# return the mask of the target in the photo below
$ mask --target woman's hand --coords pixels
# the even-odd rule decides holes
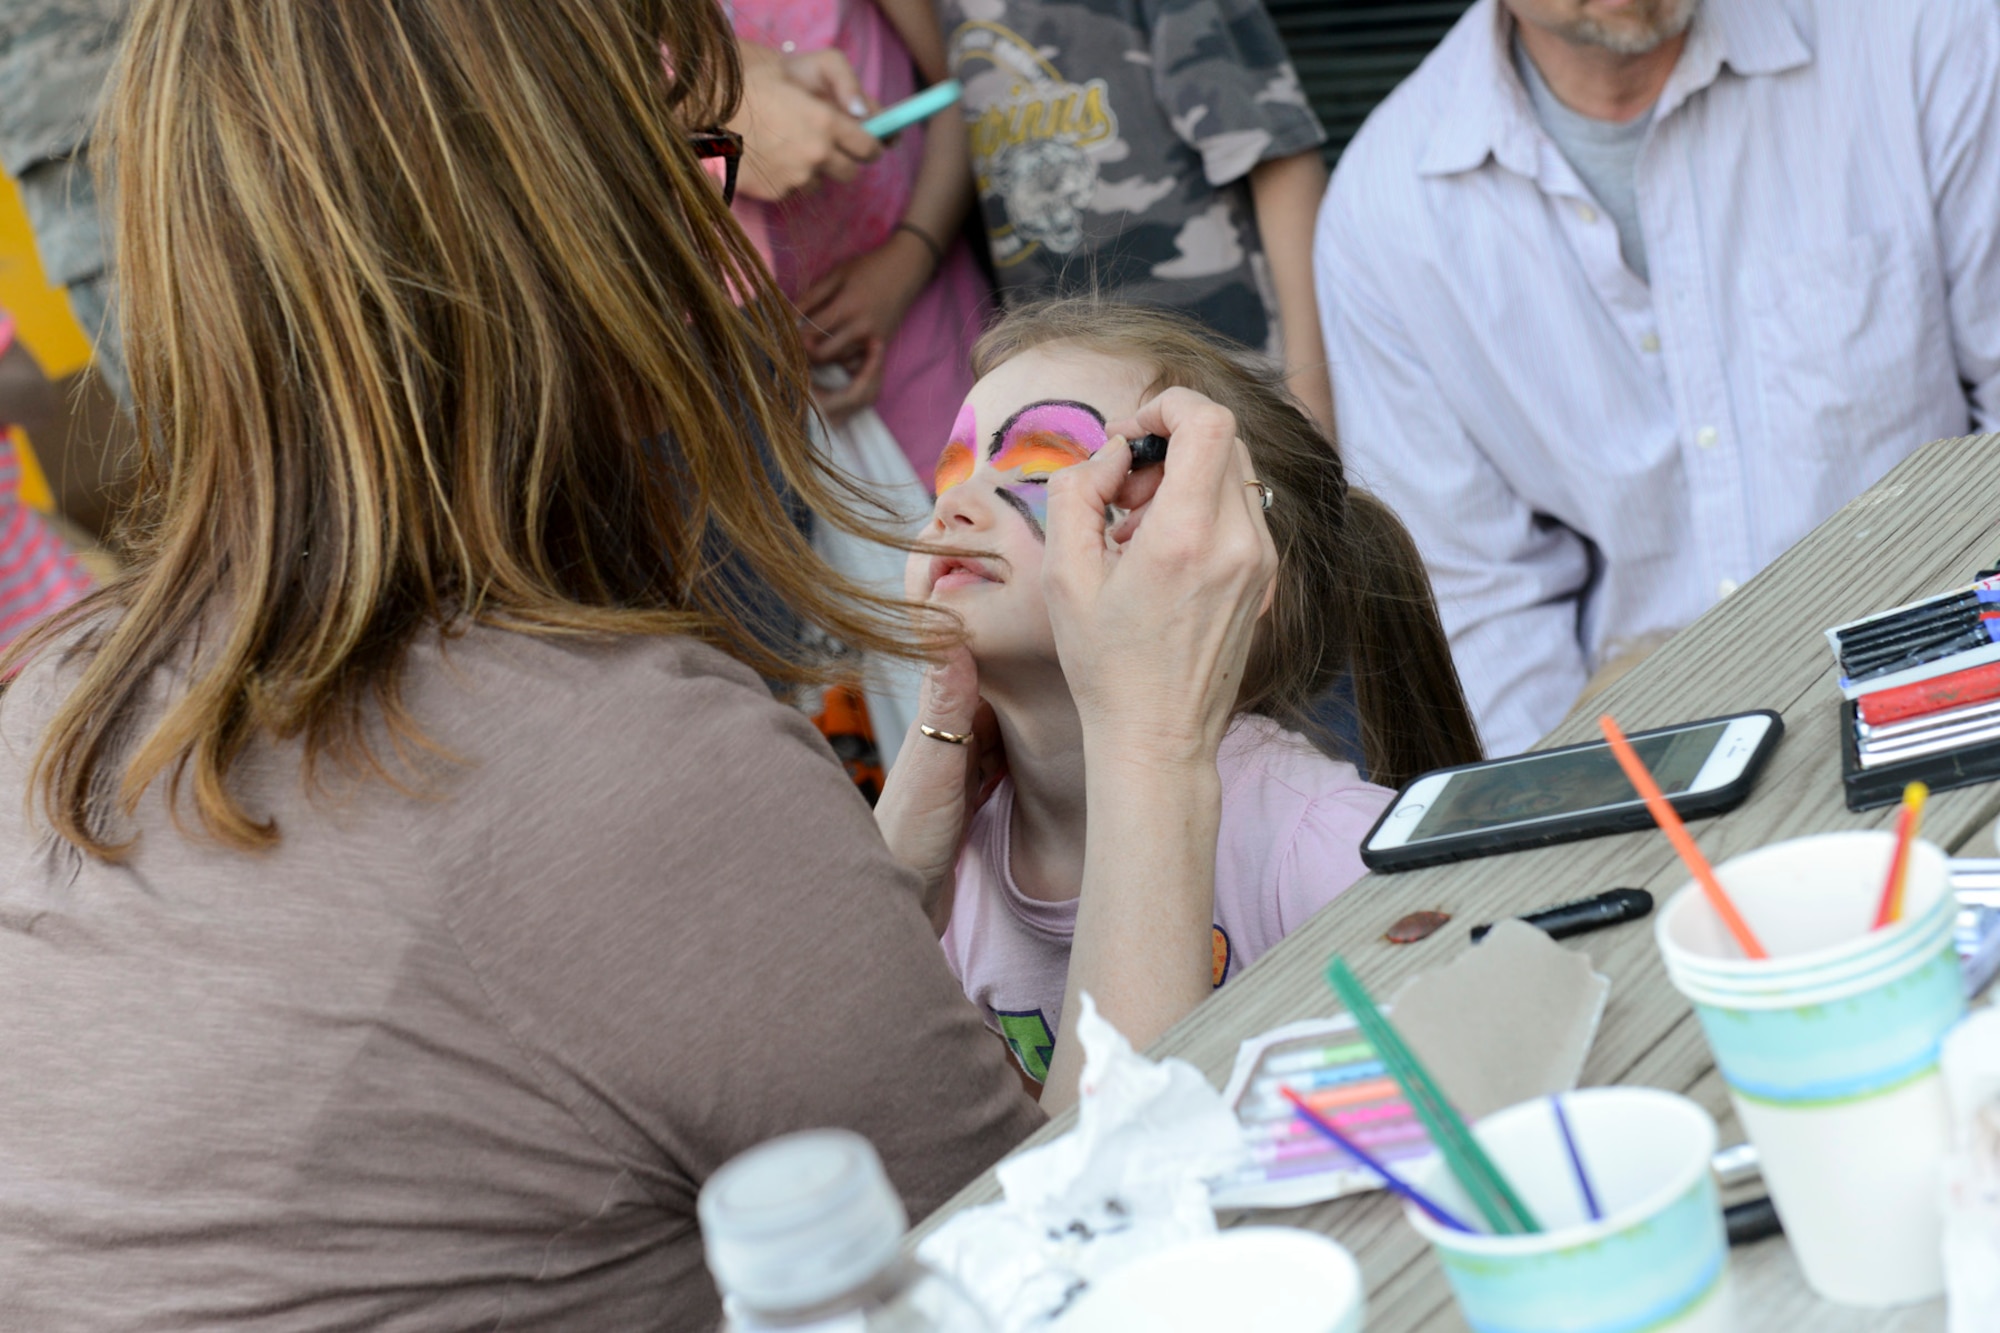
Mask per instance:
[[[1058,472],[1050,481],[1048,548],[1043,580],[1061,663],[1084,728],[1088,765],[1107,759],[1151,765],[1211,765],[1242,684],[1256,622],[1268,606],[1278,563],[1246,449],[1236,437],[1233,414],[1192,390],[1174,387],[1142,406],[1131,420],[1111,424],[1114,440],[1087,463]],[[1170,449],[1163,468],[1131,475],[1129,450],[1122,437],[1151,432],[1169,436]],[[1114,506],[1129,512],[1114,532],[1106,513]]]
[[[1082,993],[1092,993],[1103,1016],[1143,1050],[1212,990],[1212,922],[1221,790],[1215,757],[1241,687],[1256,621],[1269,603],[1278,560],[1231,413],[1191,390],[1174,388],[1143,406],[1091,460],[1052,476],[1043,580],[1059,657],[1083,727],[1088,823],[1084,873],[1061,1025],[1041,1104],[1052,1113],[1074,1100],[1083,1056],[1074,1031]],[[1131,475],[1127,437],[1150,432],[1170,437],[1164,468]]]
[[[950,920],[957,859],[969,819],[990,794],[1006,770],[994,711],[978,697],[977,671],[968,649],[959,644],[925,672],[918,721],[909,731],[874,810],[879,827],[895,859],[920,874],[925,911],[940,936]],[[968,743],[958,745],[922,734],[924,724],[948,734],[970,736]]]

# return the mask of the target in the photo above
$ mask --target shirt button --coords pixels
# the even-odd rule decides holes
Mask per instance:
[[[1597,211],[1588,204],[1579,203],[1576,207],[1576,216],[1585,224],[1594,224],[1598,217]]]
[[[1718,442],[1718,432],[1713,426],[1703,426],[1696,432],[1695,441],[1698,446],[1703,449],[1712,449]]]
[[[1660,340],[1656,334],[1648,333],[1641,339],[1641,347],[1644,352],[1655,353],[1660,350]]]
[[[1724,578],[1718,583],[1718,596],[1725,598],[1738,589],[1739,585],[1734,579]]]

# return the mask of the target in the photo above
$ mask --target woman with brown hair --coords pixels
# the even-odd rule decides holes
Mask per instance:
[[[129,571],[16,648],[0,716],[0,905],[0,1328],[684,1328],[714,1319],[692,1208],[700,1183],[734,1152],[789,1129],[845,1125],[873,1139],[915,1214],[930,1209],[1040,1121],[939,957],[910,874],[897,865],[824,743],[758,679],[810,677],[749,588],[847,643],[885,653],[945,636],[832,576],[787,518],[786,490],[827,522],[867,529],[807,445],[805,364],[792,323],[701,164],[737,95],[733,47],[720,9],[686,0],[140,0],[100,134],[113,150],[120,312],[145,460]],[[1107,931],[1142,929],[1151,883],[1196,874],[1213,853],[1214,758],[1274,562],[1231,415],[1191,395],[1143,404],[1128,428],[1171,434],[1176,452],[1155,494],[1117,446],[1051,488],[1048,599],[1065,665],[1135,686],[1079,703],[1106,814],[1093,829],[1086,889]],[[1159,519],[1108,543],[1107,504]],[[1082,976],[1116,1005],[1120,978]]]

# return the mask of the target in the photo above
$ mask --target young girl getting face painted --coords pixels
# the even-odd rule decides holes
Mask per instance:
[[[1237,359],[1171,314],[1084,300],[1033,306],[1010,314],[974,350],[975,384],[939,463],[935,516],[923,537],[980,556],[911,558],[907,591],[961,617],[970,653],[930,672],[923,723],[950,736],[976,734],[957,766],[949,743],[914,729],[876,811],[892,850],[941,885],[930,905],[953,971],[1032,1079],[1044,1079],[1059,1029],[1080,906],[1086,821],[1082,743],[1070,690],[1057,655],[1042,589],[1047,481],[1107,446],[1106,425],[1126,425],[1142,403],[1177,385],[1229,408],[1256,475],[1275,495],[1266,517],[1279,559],[1277,583],[1217,762],[1222,808],[1206,941],[1177,926],[1111,942],[1130,970],[1200,970],[1187,994],[1224,983],[1360,876],[1359,843],[1398,785],[1422,770],[1476,759],[1479,751],[1417,552],[1390,511],[1347,484],[1335,449],[1265,371]],[[1309,712],[1345,678],[1373,783],[1308,742]],[[949,871],[940,875],[910,812],[957,808],[938,775],[965,774],[973,808]],[[980,751],[1004,777],[979,773]],[[1156,1013],[1155,1033],[1182,1013]]]
[[[982,377],[961,408],[936,472],[937,506],[926,539],[992,555],[978,559],[915,556],[910,563],[907,590],[912,599],[947,606],[962,618],[983,678],[994,671],[1042,674],[1056,666],[1055,646],[1040,585],[1047,513],[1047,482],[1056,472],[1089,458],[1107,443],[1106,423],[1130,416],[1139,406],[1149,375],[1132,361],[1077,349],[1031,348]]]

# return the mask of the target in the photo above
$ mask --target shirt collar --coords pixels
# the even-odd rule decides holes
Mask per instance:
[[[1535,114],[1511,60],[1512,17],[1498,0],[1479,0],[1442,43],[1434,58],[1441,63],[1442,86],[1458,89],[1452,113],[1441,118],[1425,146],[1419,164],[1420,175],[1449,175],[1478,168],[1490,157],[1519,176],[1536,177],[1541,134]],[[1655,124],[1715,80],[1724,64],[1743,77],[1779,73],[1809,64],[1813,52],[1784,6],[1769,0],[1703,0],[1691,27],[1686,45],[1654,109]]]

